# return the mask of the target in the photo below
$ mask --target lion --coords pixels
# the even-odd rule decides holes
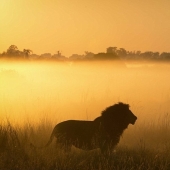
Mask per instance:
[[[55,126],[48,142],[44,147],[46,147],[50,145],[55,137],[57,138],[57,144],[62,148],[67,151],[71,150],[72,145],[80,149],[87,150],[91,150],[95,149],[100,148],[101,152],[105,153],[110,150],[113,150],[118,143],[119,143],[121,135],[123,134],[123,132],[128,126],[130,124],[134,125],[137,119],[137,118],[131,111],[128,104],[125,104],[121,102],[118,103],[113,105],[109,107],[102,111],[101,116],[98,117],[92,121],[70,120],[65,121],[60,123]]]

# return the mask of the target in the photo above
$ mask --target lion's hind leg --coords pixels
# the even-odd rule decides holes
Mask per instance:
[[[62,142],[64,143],[58,142],[56,140],[56,147],[61,150],[65,152],[66,153],[67,153],[71,152],[72,144],[71,144],[67,142]]]

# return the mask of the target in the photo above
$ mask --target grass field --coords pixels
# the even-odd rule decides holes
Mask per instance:
[[[1,63],[0,66],[0,159],[0,170],[24,170],[105,170],[170,170],[170,124],[170,88],[169,84],[170,70],[169,66],[165,65],[156,66],[121,68],[113,68],[112,65],[83,65],[69,63],[65,64],[23,63]],[[112,153],[106,157],[102,156],[99,149],[88,152],[80,150],[74,147],[70,153],[64,153],[61,149],[56,147],[55,140],[48,148],[42,149],[31,148],[30,143],[43,147],[48,140],[54,125],[62,121],[70,119],[92,120],[98,116],[104,108],[120,101],[129,103],[131,111],[139,118],[134,126],[130,125],[121,138],[120,143]]]
[[[18,125],[13,125],[8,121],[1,123],[0,128],[0,169],[22,169],[20,170],[27,169],[44,169],[49,170],[53,169],[62,170],[88,169],[93,170],[99,169],[108,170],[117,169],[115,170],[132,169],[136,170],[139,169],[166,170],[170,169],[170,127],[169,123],[170,121],[169,116],[168,118],[159,120],[159,124],[150,124],[146,126],[145,124],[141,124],[138,128],[132,127],[125,131],[120,143],[115,150],[106,157],[102,156],[99,149],[87,152],[72,147],[72,151],[69,153],[64,153],[61,149],[56,147],[55,140],[48,148],[40,149],[31,148],[30,143],[33,142],[37,146],[42,146],[46,143],[48,139],[52,129],[50,120],[45,123],[41,123],[33,127],[30,123],[25,123],[25,125],[21,127]]]

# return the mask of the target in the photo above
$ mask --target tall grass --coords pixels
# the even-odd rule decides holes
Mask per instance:
[[[137,128],[133,127],[129,127],[129,129],[125,131],[125,133],[115,151],[106,157],[102,155],[99,150],[88,151],[84,151],[77,149],[73,147],[71,152],[67,153],[63,152],[61,149],[56,147],[56,143],[54,141],[48,148],[40,149],[31,148],[30,144],[31,142],[38,146],[44,146],[48,139],[52,130],[51,122],[47,120],[43,121],[36,125],[31,125],[31,123],[27,123],[23,126],[11,124],[9,120],[0,124],[0,169],[7,170],[24,170],[40,170],[38,169],[45,170],[94,170],[98,169],[105,170],[147,170],[170,170],[170,134],[169,136],[170,129],[170,119],[167,114],[167,117],[163,116],[157,121],[152,122],[145,124],[144,122],[137,126]]]

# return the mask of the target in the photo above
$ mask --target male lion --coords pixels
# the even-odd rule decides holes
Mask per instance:
[[[119,102],[119,103],[106,108],[103,112],[102,110],[101,116],[97,117],[94,121],[88,121],[70,120],[62,122],[56,125],[53,130],[50,139],[46,145],[45,146],[45,147],[49,145],[52,141],[55,136],[57,139],[57,144],[59,144],[62,148],[67,150],[71,149],[72,145],[78,148],[86,150],[90,150],[98,148],[100,148],[102,153],[105,153],[114,149],[115,146],[119,143],[120,137],[125,129],[127,128],[129,124],[135,125],[134,124],[137,119],[137,117],[129,110],[129,106],[130,105]]]

